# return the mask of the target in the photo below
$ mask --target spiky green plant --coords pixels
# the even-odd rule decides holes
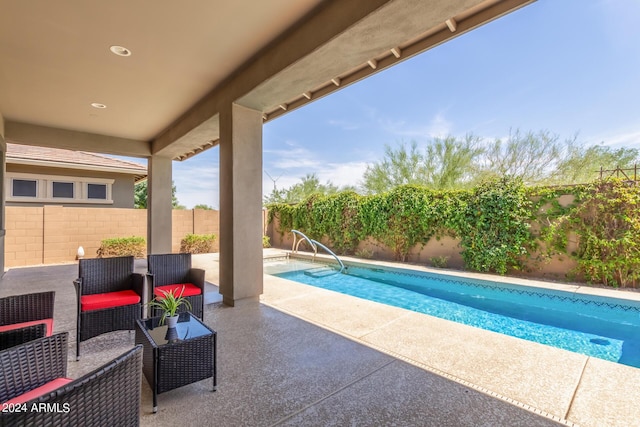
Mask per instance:
[[[185,287],[183,286],[179,295],[175,295],[173,289],[169,291],[160,290],[163,294],[163,296],[156,296],[149,304],[150,306],[160,308],[163,312],[162,316],[159,324],[164,324],[165,318],[175,316],[179,308],[184,304],[190,311],[192,308],[190,301],[183,296]]]

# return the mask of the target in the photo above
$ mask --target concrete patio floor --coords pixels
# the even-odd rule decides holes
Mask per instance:
[[[142,387],[141,426],[196,425],[247,426],[300,425],[310,426],[381,425],[412,426],[549,426],[553,425],[620,426],[640,425],[639,392],[640,370],[525,341],[265,275],[265,291],[260,303],[231,308],[217,303],[206,305],[204,322],[218,332],[218,392],[212,392],[210,379],[159,395],[159,413],[151,414],[151,391],[144,378]],[[133,346],[134,334],[126,331],[104,334],[81,344],[81,362],[75,362],[75,292],[71,282],[77,275],[77,264],[10,269],[0,282],[0,296],[46,290],[56,290],[55,332],[70,331],[69,377],[78,377]],[[194,256],[194,266],[206,268],[208,281],[217,283],[217,257],[208,254]],[[137,268],[144,272],[144,263],[139,263]]]

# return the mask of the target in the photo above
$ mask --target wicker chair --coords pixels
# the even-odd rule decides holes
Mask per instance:
[[[12,406],[6,404],[6,409],[26,409],[19,412],[8,410],[0,412],[0,427],[11,426],[139,426],[141,390],[142,347],[138,346],[110,362],[76,380],[65,379],[67,370],[68,332],[29,342],[0,352],[0,377],[4,381],[0,391],[0,402],[9,402],[16,397],[19,403],[14,402]]]
[[[149,301],[155,297],[162,297],[163,294],[161,290],[168,291],[175,288],[178,292],[182,292],[182,285],[185,285],[184,297],[190,302],[192,307],[190,311],[197,317],[202,319],[204,308],[204,280],[205,272],[201,269],[192,268],[190,253],[175,254],[148,255],[147,262],[148,265]],[[152,312],[148,315],[151,317],[157,317],[162,315],[161,310],[152,306]],[[183,306],[178,311],[183,312],[189,309]]]
[[[54,291],[17,295],[0,298],[0,351],[28,341],[46,336],[52,336],[55,293]]]
[[[144,275],[134,273],[134,256],[123,257],[88,259],[79,259],[79,278],[74,281],[77,295],[77,324],[76,361],[80,356],[80,343],[101,334],[119,330],[135,330],[135,321],[142,317],[142,302],[144,286]]]

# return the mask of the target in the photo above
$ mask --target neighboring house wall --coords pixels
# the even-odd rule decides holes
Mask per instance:
[[[145,209],[92,208],[65,207],[48,205],[39,207],[24,207],[10,206],[6,207],[6,236],[5,259],[5,267],[74,262],[79,245],[84,247],[86,258],[94,258],[102,240],[108,238],[138,236],[146,237],[147,229],[147,213]],[[180,242],[185,235],[190,233],[219,235],[219,216],[217,210],[173,210],[172,252],[179,252]],[[218,238],[212,251],[218,252]]]
[[[33,207],[51,205],[86,207],[134,208],[134,176],[129,174],[119,174],[106,172],[72,169],[55,168],[14,164],[7,164],[7,173],[5,181],[7,199],[6,206],[29,206]],[[105,183],[110,187],[109,192],[111,202],[97,202],[93,203],[84,201],[57,201],[53,200],[49,201],[36,200],[30,201],[18,201],[11,196],[12,175],[32,179],[43,178],[47,181],[52,181],[47,177],[60,177],[64,181],[73,180],[78,188],[83,183],[95,182],[97,184]],[[41,195],[46,189],[39,189]]]

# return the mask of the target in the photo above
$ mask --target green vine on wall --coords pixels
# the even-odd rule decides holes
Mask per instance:
[[[295,206],[278,204],[269,206],[269,222],[278,216],[282,232],[298,229],[314,239],[324,240],[340,253],[353,253],[361,241],[371,237],[392,250],[396,260],[407,261],[411,250],[418,244],[426,244],[432,237],[445,235],[462,236],[463,257],[470,268],[480,271],[495,271],[504,275],[507,267],[518,267],[517,256],[523,253],[525,240],[529,236],[523,231],[530,212],[526,211],[522,184],[509,179],[501,179],[484,185],[474,192],[462,191],[435,191],[422,187],[409,185],[399,187],[387,193],[370,196],[362,196],[349,192],[326,196],[312,196]],[[510,204],[515,193],[519,210]],[[474,216],[476,211],[486,213],[478,217]]]
[[[640,186],[617,181],[579,186],[544,188],[525,188],[521,182],[507,177],[482,184],[470,191],[436,191],[416,186],[403,186],[387,193],[370,196],[360,196],[350,191],[327,196],[313,196],[296,205],[275,204],[269,206],[269,222],[278,217],[281,234],[297,228],[314,239],[323,240],[341,254],[353,254],[361,241],[371,238],[392,250],[397,261],[407,261],[413,248],[435,237],[446,235],[459,238],[465,266],[472,270],[505,274],[509,271],[520,270],[531,262],[533,253],[544,248],[547,257],[563,253],[572,257],[578,262],[577,274],[590,281],[616,286],[637,287],[640,279],[640,216],[637,212],[640,202]],[[571,194],[576,199],[567,206],[562,206],[557,199],[564,194]],[[569,236],[575,236],[577,250],[568,253]],[[535,231],[529,226],[536,224]]]
[[[550,223],[546,238],[558,252],[566,251],[566,235],[573,232],[578,238],[577,250],[570,255],[578,262],[577,273],[582,275],[587,281],[611,286],[638,287],[640,276],[640,216],[637,211],[640,206],[640,188],[636,183],[618,180],[604,181],[581,187],[577,193],[580,199],[577,203]]]
[[[502,178],[495,181],[481,184],[473,191],[460,218],[458,227],[461,239],[462,255],[467,267],[477,271],[486,272],[494,271],[500,274],[506,274],[508,269],[520,270],[523,266],[522,256],[527,254],[527,249],[532,243],[532,237],[529,230],[532,211],[532,203],[526,194],[524,186],[521,181],[507,178]]]
[[[418,244],[425,244],[435,235],[441,235],[445,234],[456,235],[451,218],[459,207],[460,201],[451,195],[456,193],[433,191],[422,187],[409,185],[399,187],[387,193],[363,198],[359,212],[363,226],[364,235],[373,238],[393,250],[396,261],[407,261],[410,250]]]

